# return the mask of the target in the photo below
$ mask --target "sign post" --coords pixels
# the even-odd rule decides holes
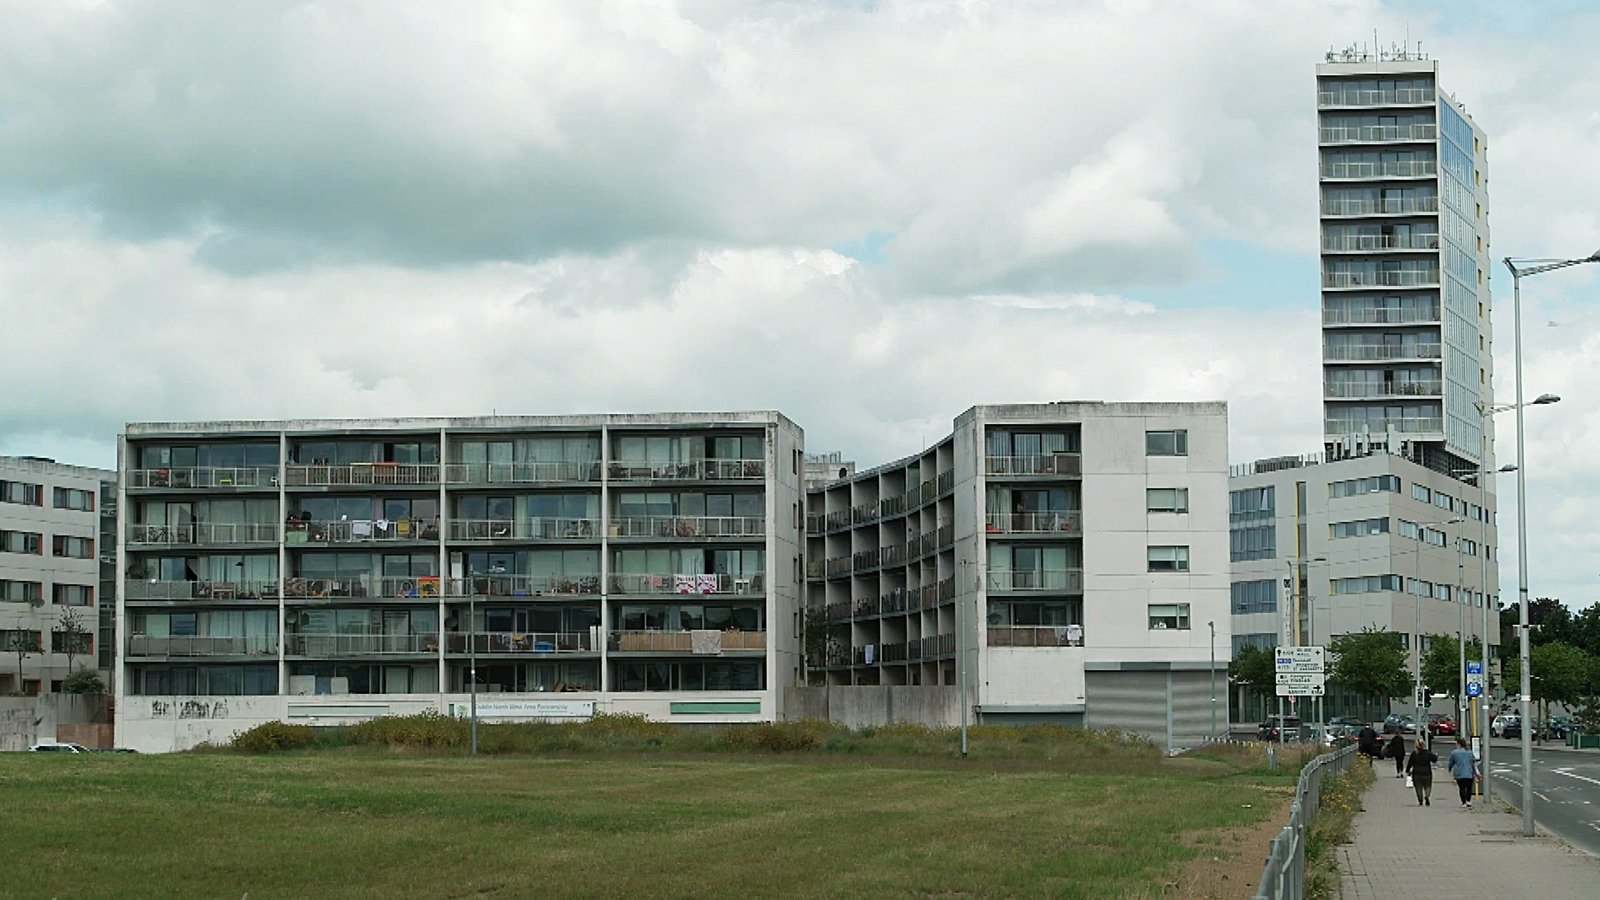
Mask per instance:
[[[1303,696],[1320,697],[1325,695],[1326,678],[1325,671],[1325,648],[1321,646],[1279,646],[1275,654],[1275,676],[1276,694],[1280,697],[1296,697]],[[1284,719],[1280,716],[1279,724],[1280,744],[1286,734]]]

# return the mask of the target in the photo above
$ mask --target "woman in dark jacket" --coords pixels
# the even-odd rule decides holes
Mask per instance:
[[[1397,778],[1403,777],[1406,757],[1405,742],[1403,736],[1397,732],[1388,743],[1387,750],[1387,755],[1394,759]]]
[[[1411,775],[1419,805],[1431,805],[1432,766],[1438,759],[1437,755],[1427,748],[1425,742],[1419,738],[1406,763],[1406,773]]]

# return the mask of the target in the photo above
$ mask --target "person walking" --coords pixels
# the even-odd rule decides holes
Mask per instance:
[[[1417,798],[1419,806],[1431,806],[1431,791],[1433,776],[1433,764],[1438,758],[1436,754],[1427,748],[1425,741],[1419,738],[1406,763],[1406,773],[1411,776],[1412,782]]]
[[[1380,754],[1380,743],[1377,733],[1370,723],[1363,726],[1358,735],[1358,752],[1366,757],[1370,766]]]
[[[1472,809],[1471,799],[1474,785],[1476,759],[1468,746],[1466,738],[1458,736],[1456,740],[1457,747],[1452,751],[1447,760],[1447,766],[1457,783],[1462,809]]]
[[[1406,756],[1405,742],[1402,734],[1397,731],[1388,743],[1386,754],[1394,759],[1396,771],[1396,778],[1400,778],[1404,775]]]

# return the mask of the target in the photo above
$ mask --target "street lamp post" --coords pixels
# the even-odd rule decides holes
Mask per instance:
[[[1426,731],[1426,714],[1423,697],[1423,686],[1420,669],[1422,649],[1421,620],[1421,593],[1413,594],[1414,616],[1413,646],[1414,668],[1414,702],[1417,713],[1416,724],[1418,731],[1418,738],[1422,739]],[[1421,556],[1426,543],[1427,529],[1434,526],[1446,526],[1464,521],[1463,517],[1453,517],[1446,520],[1417,523],[1417,546],[1414,557],[1417,591],[1421,591]],[[1442,532],[1448,537],[1449,532]]]
[[[1210,630],[1210,705],[1211,713],[1210,740],[1214,742],[1217,738],[1217,707],[1215,653],[1215,624],[1213,619],[1207,623]]]
[[[1503,260],[1513,277],[1514,366],[1517,439],[1518,567],[1519,651],[1521,734],[1523,836],[1534,836],[1532,759],[1531,676],[1529,634],[1526,520],[1526,491],[1525,438],[1523,424],[1523,401],[1520,296],[1520,278],[1582,264],[1600,262],[1600,249],[1586,258],[1561,260],[1518,260],[1508,256]]]
[[[1490,683],[1489,678],[1490,648],[1490,614],[1489,610],[1487,522],[1489,518],[1487,503],[1487,475],[1514,472],[1518,467],[1510,464],[1504,465],[1492,472],[1485,472],[1482,459],[1486,454],[1486,448],[1480,454],[1478,466],[1472,473],[1480,488],[1479,520],[1480,534],[1477,551],[1480,562],[1479,598],[1482,622],[1480,653],[1481,688],[1478,697],[1478,719],[1473,730],[1479,742],[1480,761],[1484,776],[1477,781],[1481,803],[1486,810],[1489,806],[1491,788],[1488,774],[1490,770]],[[1478,406],[1486,430],[1490,416],[1509,407],[1485,407],[1481,402]],[[1465,692],[1465,633],[1460,639],[1462,646],[1462,691]],[[1553,395],[1541,395],[1540,400]]]

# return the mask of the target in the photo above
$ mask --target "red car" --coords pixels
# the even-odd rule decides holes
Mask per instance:
[[[1443,714],[1434,713],[1429,715],[1427,721],[1427,729],[1430,735],[1439,736],[1439,735],[1452,736],[1457,735],[1457,723],[1449,717]]]

